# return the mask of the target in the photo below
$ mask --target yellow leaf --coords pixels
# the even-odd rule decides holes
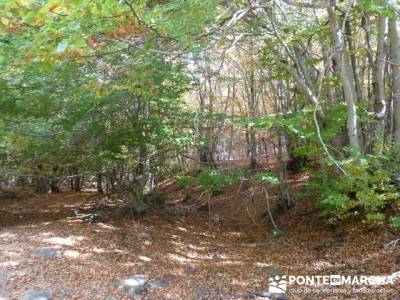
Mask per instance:
[[[53,5],[53,6],[49,8],[49,12],[56,13],[57,13],[59,6],[57,5]]]
[[[9,20],[7,18],[3,17],[0,18],[1,23],[5,25],[6,27],[9,23]]]

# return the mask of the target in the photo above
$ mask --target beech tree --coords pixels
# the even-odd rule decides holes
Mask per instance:
[[[252,1],[193,0],[183,1],[113,1],[14,0],[0,2],[0,135],[1,175],[8,184],[31,184],[37,192],[54,191],[66,180],[76,192],[86,183],[95,183],[100,193],[123,193],[138,212],[144,210],[143,200],[157,182],[185,168],[185,163],[202,163],[201,168],[213,168],[203,174],[218,174],[220,166],[229,166],[233,158],[245,158],[254,173],[260,160],[275,156],[279,164],[278,182],[284,206],[288,209],[295,204],[287,179],[287,172],[311,167],[316,161],[322,171],[312,176],[319,205],[330,215],[342,217],[362,206],[369,219],[381,222],[385,217],[383,209],[397,198],[393,182],[400,170],[388,168],[388,162],[398,162],[400,137],[400,35],[399,4],[388,0],[374,1],[294,0]]]

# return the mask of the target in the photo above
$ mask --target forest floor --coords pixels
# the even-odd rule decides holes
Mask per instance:
[[[351,220],[336,227],[328,226],[314,206],[312,199],[297,199],[296,209],[289,214],[277,212],[273,202],[277,201],[272,190],[270,197],[274,217],[284,233],[281,237],[274,237],[269,219],[265,217],[266,203],[264,194],[244,184],[230,187],[221,194],[211,198],[211,215],[205,197],[191,202],[182,202],[185,193],[171,180],[162,183],[157,189],[167,195],[169,201],[162,207],[150,207],[145,215],[133,219],[113,213],[123,204],[119,197],[101,198],[93,192],[46,194],[34,196],[20,192],[1,196],[0,203],[0,299],[35,299],[36,291],[45,291],[52,295],[52,299],[108,299],[246,299],[255,295],[251,292],[267,290],[269,274],[278,270],[287,275],[391,275],[397,282],[384,291],[362,292],[352,292],[348,295],[323,292],[319,295],[302,293],[289,293],[289,299],[400,299],[400,245],[391,246],[387,244],[399,237],[399,233],[389,228],[366,225],[356,220]],[[123,280],[138,274],[147,276],[150,280],[142,292],[134,296],[124,287]],[[99,213],[102,217],[99,223],[87,223],[78,216],[87,213]],[[307,178],[307,174],[299,174],[291,178],[292,190],[299,189]],[[188,191],[196,200],[201,194],[198,189]]]

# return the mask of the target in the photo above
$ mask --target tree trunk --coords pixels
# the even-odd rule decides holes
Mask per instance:
[[[254,68],[252,61],[251,63],[248,82],[249,87],[248,98],[248,102],[249,116],[251,119],[255,119],[256,115],[256,81]],[[257,145],[255,128],[251,125],[249,128],[249,137],[248,135],[250,162],[250,169],[256,169],[257,161]]]
[[[354,77],[351,73],[350,61],[347,49],[344,40],[344,36],[338,23],[335,7],[336,1],[332,0],[328,8],[329,21],[334,40],[336,55],[337,66],[344,93],[344,97],[347,104],[347,129],[350,145],[355,151],[360,151],[360,146],[358,132],[358,125],[356,105],[356,95],[354,81]]]
[[[144,147],[140,152],[139,161],[138,165],[136,168],[134,175],[134,181],[131,187],[131,202],[132,208],[134,212],[139,214],[143,213],[145,209],[144,204],[144,199],[147,185],[149,181],[149,174],[150,162],[148,156],[147,151]]]
[[[399,17],[395,16],[389,19],[389,34],[391,49],[391,65],[393,105],[393,136],[394,142],[400,144],[400,22]]]
[[[82,187],[81,176],[79,173],[79,169],[77,167],[73,166],[70,169],[70,177],[71,175],[70,182],[70,186],[72,190],[76,192],[80,192]]]
[[[385,63],[385,37],[387,25],[387,18],[383,16],[380,16],[378,22],[377,50],[374,71],[374,80],[373,85],[375,97],[375,107],[377,122],[375,130],[375,134],[374,151],[380,153],[383,149],[385,128],[386,108],[385,85],[384,81]]]
[[[200,163],[204,163],[205,164],[211,168],[216,168],[216,164],[214,158],[213,151],[205,147],[198,150],[199,154],[199,159]]]
[[[50,187],[49,179],[48,178],[47,174],[45,174],[42,166],[38,164],[36,172],[34,172],[32,180],[33,186],[36,193],[41,193],[48,192]]]
[[[101,172],[97,172],[96,176],[96,180],[97,192],[100,194],[104,194],[104,192],[102,187],[102,183],[103,179],[102,181],[103,176]]]

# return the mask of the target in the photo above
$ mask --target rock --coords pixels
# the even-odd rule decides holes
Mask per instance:
[[[95,224],[101,221],[101,216],[100,214],[92,213],[94,214],[89,214],[84,217],[83,220],[86,223],[91,224]]]
[[[149,233],[145,231],[139,231],[137,234],[138,239],[141,240],[151,240],[151,237]]]
[[[194,291],[196,294],[196,299],[201,300],[218,300],[222,299],[219,294],[218,288],[216,286],[212,285],[200,285],[194,287]]]
[[[0,300],[9,300],[8,293],[5,291],[0,289]]]
[[[157,280],[153,279],[148,281],[149,286],[153,288],[167,288],[169,285],[169,281],[166,279]]]
[[[185,274],[189,276],[194,276],[196,272],[193,268],[189,267],[188,266],[185,270]]]
[[[119,299],[114,296],[110,295],[108,296],[106,296],[104,300],[117,300]]]
[[[134,275],[122,280],[122,287],[123,289],[126,293],[135,294],[142,292],[145,290],[148,280],[147,276],[141,275]]]
[[[208,288],[204,287],[196,287],[195,289],[196,297],[197,299],[202,300],[208,299],[209,295],[209,291]]]
[[[64,295],[70,295],[74,294],[76,290],[74,289],[76,288],[70,287],[65,287],[59,290],[60,295],[61,294]]]
[[[53,258],[61,255],[62,253],[62,251],[58,249],[52,248],[36,248],[34,251],[35,254],[42,257],[48,257]]]
[[[5,270],[0,270],[0,295],[2,295],[2,286],[3,288],[9,276],[9,272]],[[1,300],[1,296],[0,299]]]
[[[52,298],[50,293],[46,291],[37,291],[29,290],[25,292],[22,298],[22,300],[51,300]]]

